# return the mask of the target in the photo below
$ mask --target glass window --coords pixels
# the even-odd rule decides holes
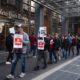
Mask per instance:
[[[31,12],[35,12],[35,2],[31,1]]]

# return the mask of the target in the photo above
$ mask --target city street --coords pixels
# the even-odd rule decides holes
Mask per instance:
[[[27,58],[26,61],[26,76],[23,78],[19,78],[20,70],[20,63],[18,64],[15,72],[15,76],[14,80],[79,80],[80,76],[80,56],[76,56],[78,57],[70,58],[66,61],[62,60],[64,61],[60,61],[56,64],[52,64],[48,65],[48,66],[45,70],[41,69],[38,71],[33,71],[33,70],[35,66],[36,59],[34,58]],[[3,63],[4,64],[0,64],[0,80],[6,80],[6,75],[8,75],[10,73],[11,65],[7,65]]]
[[[46,80],[80,80],[80,0],[0,0],[0,80]]]

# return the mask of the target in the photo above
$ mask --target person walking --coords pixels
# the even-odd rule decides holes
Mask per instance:
[[[11,64],[11,63],[13,59],[13,51],[12,53],[13,47],[13,34],[11,32],[6,38],[6,49],[7,49],[9,53],[6,61],[6,64]]]
[[[77,39],[77,55],[79,55],[80,53],[80,36],[78,36]]]
[[[69,45],[69,41],[67,37],[68,36],[65,36],[62,41],[62,50],[63,58],[66,59],[68,58],[68,51]]]
[[[77,40],[75,36],[72,36],[72,42],[71,46],[72,56],[75,56],[75,51],[76,53],[75,49],[76,51]]]
[[[54,56],[54,60],[56,60],[54,62],[58,62],[57,61],[57,57],[55,52],[54,51],[54,44],[53,37],[51,37],[49,43],[49,60],[48,64],[52,64],[53,62],[53,56]]]
[[[72,43],[72,37],[70,33],[67,35],[67,37],[69,42],[69,46],[68,51],[69,52],[68,54],[69,58],[71,54],[71,49],[72,45],[71,47]]]
[[[10,79],[14,78],[14,74],[15,70],[18,60],[22,61],[21,62],[21,71],[22,71],[20,75],[18,76],[22,78],[23,77],[26,75],[25,70],[25,56],[27,49],[27,44],[29,44],[29,38],[28,34],[24,32],[22,26],[16,26],[16,34],[23,35],[23,40],[21,42],[23,43],[23,47],[21,48],[17,48],[13,49],[14,53],[14,57],[12,63],[11,71],[9,75],[7,75],[7,78]]]
[[[44,43],[40,42],[38,43],[39,45],[38,46],[42,48],[44,49],[37,48],[37,57],[36,68],[35,66],[34,70],[39,70],[40,68],[41,60],[43,60],[43,64],[42,67],[43,65],[42,69],[43,69],[47,68],[47,64],[46,59],[47,55],[46,54],[47,47],[46,42],[46,38],[42,37],[38,37],[38,40],[42,40],[43,42]],[[42,47],[42,46],[43,46],[44,47]]]
[[[61,56],[59,52],[60,44],[59,35],[60,34],[56,33],[55,32],[53,40],[54,42],[54,52],[55,52],[57,57],[56,62],[61,59]]]
[[[37,42],[37,38],[33,32],[29,37],[30,41],[30,45],[31,49],[30,47],[30,53],[33,53],[33,56],[36,56]]]

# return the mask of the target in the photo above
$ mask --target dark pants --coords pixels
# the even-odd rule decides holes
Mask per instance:
[[[53,52],[55,51],[51,49],[50,51],[49,49],[49,58],[52,63],[52,56],[54,56],[54,57],[57,62],[57,57],[55,52]]]
[[[74,52],[75,54],[74,49],[75,46],[71,46],[70,48],[69,46],[68,52],[68,56],[72,55],[71,54],[71,50],[72,52],[73,57],[74,56]]]
[[[21,62],[21,69],[24,74],[25,70],[25,54],[16,53],[12,62],[11,73],[13,76],[14,74],[17,63],[20,58]]]
[[[8,58],[7,56],[7,60],[8,62],[11,58],[11,62],[13,59],[13,55],[12,51],[9,51]]]
[[[69,45],[68,50],[68,56],[72,55],[71,54],[71,45]]]
[[[74,57],[75,53],[74,50],[75,52],[75,46],[72,46],[71,49]]]
[[[79,55],[80,53],[80,45],[77,45],[77,55]]]
[[[46,57],[47,57],[45,51],[41,50],[38,50],[37,59],[37,65],[38,67],[41,62],[42,59],[43,61],[43,66],[47,67],[45,66],[47,66]]]
[[[36,46],[35,45],[31,45],[30,53],[33,53],[33,56],[35,56],[36,50]]]
[[[68,55],[68,50],[63,48],[62,50],[63,58],[67,59]]]

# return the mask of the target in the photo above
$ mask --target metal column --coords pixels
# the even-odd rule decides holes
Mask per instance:
[[[36,30],[36,34],[38,34],[39,28],[39,27],[43,27],[44,25],[44,7],[41,5],[36,3],[35,14],[35,20],[36,18],[35,22]]]
[[[74,34],[74,23],[72,21],[72,29],[71,33]]]
[[[62,17],[62,34],[68,34],[69,21],[69,18],[67,18],[67,14],[65,13],[67,13],[65,9],[66,9],[66,6],[63,10]]]
[[[62,21],[62,33],[64,34],[68,34],[69,20],[68,19],[64,17],[64,19]]]

